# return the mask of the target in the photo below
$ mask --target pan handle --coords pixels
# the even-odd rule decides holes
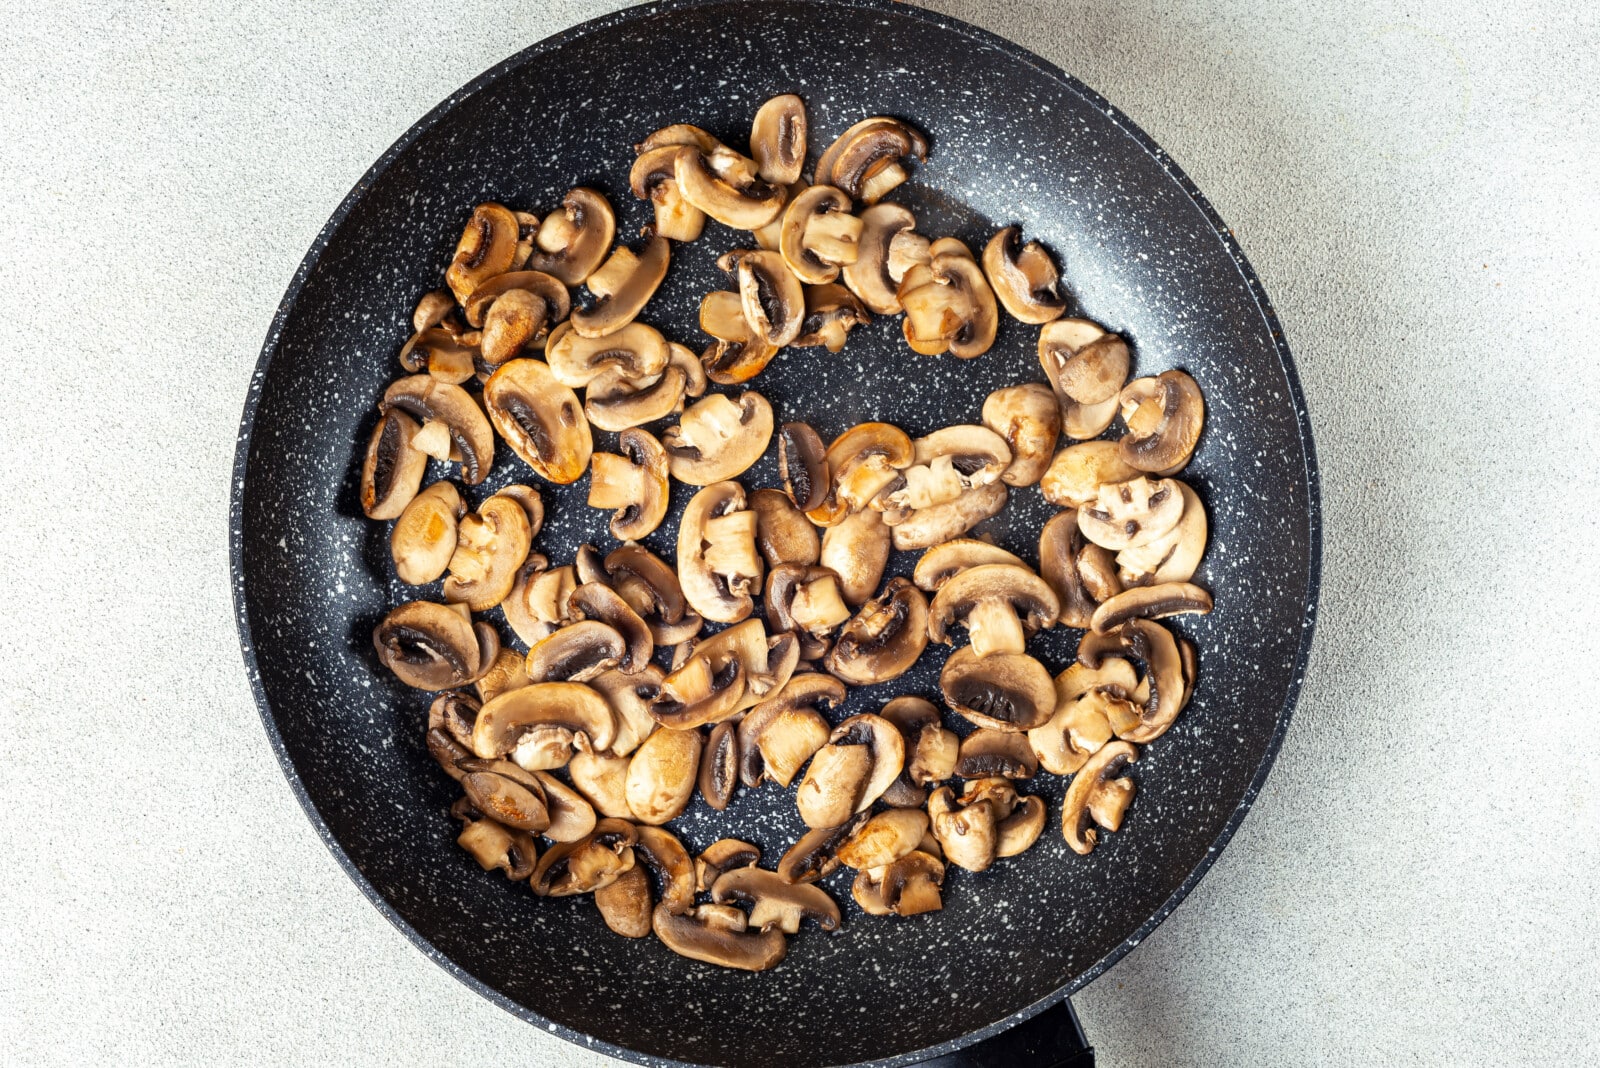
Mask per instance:
[[[1089,1044],[1070,1000],[1065,999],[1017,1026],[958,1052],[920,1063],[914,1068],[1093,1068],[1095,1061],[1093,1048]]]

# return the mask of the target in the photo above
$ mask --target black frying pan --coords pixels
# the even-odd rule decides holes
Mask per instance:
[[[272,745],[315,827],[375,905],[437,962],[509,1011],[569,1038],[642,1064],[906,1065],[974,1045],[1054,1006],[1116,961],[1164,918],[1211,864],[1260,788],[1289,718],[1310,644],[1319,562],[1318,494],[1310,429],[1288,350],[1259,283],[1220,219],[1167,155],[1097,95],[1022,48],[964,24],[885,1],[692,0],[644,6],[591,22],[522,51],[438,106],[383,156],[332,216],[293,280],[266,340],[244,413],[232,505],[231,548],[243,652]],[[907,922],[864,917],[854,908],[843,873],[826,885],[847,910],[843,934],[802,933],[781,968],[752,976],[678,959],[653,939],[627,941],[608,932],[588,900],[544,900],[479,868],[453,843],[452,788],[422,746],[426,699],[377,667],[368,636],[383,612],[408,594],[391,573],[385,528],[361,517],[356,491],[359,460],[417,295],[438,284],[467,211],[486,198],[544,213],[576,182],[606,190],[631,234],[647,213],[625,190],[632,144],[662,124],[690,120],[741,144],[760,101],[793,90],[810,106],[814,153],[851,122],[882,111],[904,116],[933,137],[932,160],[893,197],[914,209],[926,234],[957,234],[974,247],[1012,220],[1056,250],[1079,309],[1133,340],[1138,374],[1184,366],[1206,391],[1209,424],[1186,476],[1209,506],[1213,540],[1199,580],[1216,591],[1216,613],[1178,625],[1200,648],[1200,682],[1190,708],[1134,769],[1139,791],[1124,827],[1085,859],[1068,852],[1058,830],[1062,781],[1044,774],[1034,785],[1052,803],[1052,824],[1035,849],[982,875],[952,874],[943,913]],[[783,418],[808,418],[826,438],[865,418],[891,421],[914,435],[976,418],[984,395],[1003,384],[1040,379],[1033,329],[1006,322],[994,351],[972,362],[912,355],[893,320],[855,331],[842,354],[792,349],[754,381]],[[673,826],[694,850],[728,833],[758,842],[773,859],[801,830],[791,793],[769,787],[743,795],[722,815],[696,807]],[[699,243],[677,250],[669,279],[646,318],[694,347],[698,296],[724,284],[712,261],[740,239],[712,223]],[[536,547],[560,562],[605,531],[577,486],[541,486],[550,516]],[[1053,1064],[1071,1044],[1069,1009],[1058,1008],[1002,1053],[1007,1064]],[[1030,560],[1048,507],[1030,488],[986,532]],[[852,695],[845,713],[868,710],[900,692],[933,695],[944,649],[933,646],[911,676]],[[1034,643],[1052,671],[1069,663],[1077,636],[1058,628]],[[510,481],[538,481],[504,448],[480,496]],[[749,487],[777,484],[771,456],[743,478]],[[675,530],[670,522],[649,541],[670,558]],[[945,1064],[982,1064],[971,1051]]]

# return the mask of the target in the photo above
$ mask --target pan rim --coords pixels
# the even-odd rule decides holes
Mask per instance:
[[[630,1062],[660,1068],[700,1068],[700,1064],[647,1054],[570,1028],[510,999],[441,952],[396,910],[358,868],[318,811],[284,743],[262,682],[245,591],[242,517],[251,446],[261,391],[285,325],[325,251],[373,184],[421,137],[433,129],[461,102],[547,52],[619,26],[677,11],[726,4],[731,0],[656,0],[584,21],[517,51],[484,71],[436,105],[387,148],[346,194],[310,245],[278,305],[250,379],[236,442],[229,510],[230,577],[241,651],[254,700],[270,745],[297,801],[334,859],[374,907],[421,952],[470,989],[516,1017],[579,1046]],[[1065,1000],[1111,968],[1161,924],[1206,875],[1250,811],[1275,763],[1306,675],[1319,607],[1323,543],[1320,479],[1309,412],[1282,324],[1258,277],[1231,230],[1193,181],[1148,134],[1096,91],[1025,47],[968,22],[894,0],[811,0],[819,5],[870,10],[920,20],[963,36],[1025,64],[1082,98],[1143,149],[1194,204],[1239,272],[1271,336],[1284,376],[1305,461],[1308,554],[1301,633],[1290,681],[1265,750],[1245,792],[1197,865],[1139,928],[1068,983],[1025,1008],[959,1038],[885,1058],[857,1062],[837,1068],[901,1068],[964,1049],[1000,1033]]]

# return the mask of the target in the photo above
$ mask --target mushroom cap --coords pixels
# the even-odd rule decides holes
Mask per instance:
[[[799,658],[805,660],[817,660],[826,655],[830,647],[829,638],[835,629],[850,618],[850,611],[843,599],[837,574],[827,568],[794,564],[780,564],[769,571],[764,598],[768,623],[773,631],[793,633],[799,643]]]
[[[653,296],[665,277],[670,261],[670,244],[664,236],[652,235],[647,238],[642,252],[636,253],[626,246],[618,246],[603,265],[589,275],[586,284],[597,299],[591,307],[574,310],[571,315],[572,330],[584,338],[600,338],[613,334],[631,324]]]
[[[737,839],[726,838],[715,841],[698,855],[695,861],[696,875],[696,891],[709,892],[716,879],[725,872],[736,868],[753,866],[759,863],[762,853],[757,846]]]
[[[666,674],[657,664],[649,663],[642,670],[630,675],[614,669],[602,673],[586,683],[604,697],[612,709],[617,727],[612,743],[607,747],[607,752],[616,756],[627,756],[659,726],[649,712],[649,704],[659,692]]]
[[[593,830],[581,839],[552,846],[540,859],[531,880],[532,890],[539,896],[572,896],[604,888],[635,866],[633,847],[637,840],[636,828],[625,821],[614,819],[599,820]]]
[[[903,735],[907,749],[907,759],[902,781],[907,786],[919,790],[930,783],[944,780],[954,775],[959,749],[957,735],[945,728],[938,710],[929,702],[919,697],[904,696],[892,700],[883,707],[881,714],[896,725]],[[916,804],[921,805],[926,797],[917,797]]]
[[[462,798],[451,808],[451,814],[462,821],[463,827],[456,842],[474,857],[484,871],[500,868],[510,880],[519,881],[529,878],[535,869],[538,856],[537,846],[529,832],[506,827],[480,813],[468,798]]]
[[[526,509],[513,498],[496,495],[485,500],[477,511],[463,517],[458,524],[456,544],[448,565],[450,573],[443,583],[443,594],[448,602],[465,604],[473,611],[486,611],[501,603],[510,593],[531,548],[532,532]]]
[[[820,539],[814,527],[783,491],[766,487],[749,495],[749,506],[756,516],[755,543],[769,567],[775,568],[781,565],[814,565],[820,556]]]
[[[471,395],[461,388],[425,374],[404,377],[395,381],[386,389],[381,407],[384,412],[398,409],[427,424],[437,422],[447,427],[450,441],[461,457],[461,478],[467,485],[475,485],[483,481],[493,463],[494,437],[488,420]]]
[[[959,803],[950,787],[944,786],[933,791],[929,796],[928,811],[933,834],[940,845],[948,862],[974,872],[982,872],[992,865],[997,856],[999,820],[992,799],[977,796]]]
[[[667,429],[660,438],[668,454],[671,477],[688,485],[707,486],[738,476],[755,463],[765,451],[772,437],[774,420],[771,406],[762,394],[746,390],[735,400],[721,394],[709,395],[688,408],[682,415],[678,424]]]
[[[550,634],[560,625],[566,622],[567,596],[575,586],[574,569],[570,566],[548,569],[546,558],[537,553],[531,553],[518,573],[510,594],[500,605],[506,621],[521,640],[531,646]]]
[[[795,673],[777,692],[753,706],[738,725],[741,782],[752,788],[767,779],[786,789],[803,765],[829,740],[830,727],[818,709],[839,707],[847,693],[842,683],[830,676],[814,672]]]
[[[805,286],[805,313],[800,333],[791,344],[796,347],[825,347],[831,352],[841,351],[852,328],[872,322],[871,317],[864,303],[845,287],[836,283]]]
[[[712,902],[719,904],[736,902],[750,906],[749,925],[764,932],[776,929],[786,934],[797,934],[803,920],[813,920],[825,931],[837,930],[840,923],[839,907],[826,892],[814,884],[796,884],[785,881],[775,872],[750,866],[731,869],[718,877],[711,890]]]
[[[703,739],[699,730],[677,730],[662,727],[651,734],[632,755],[626,782],[626,796],[635,821],[642,824],[663,824],[680,815],[687,806],[696,785]]]
[[[719,266],[736,277],[743,316],[754,337],[774,347],[783,347],[798,336],[804,318],[805,300],[801,279],[796,276],[780,253],[763,250],[736,250],[725,254],[718,261]]]
[[[544,836],[555,842],[572,842],[581,840],[595,829],[597,821],[595,811],[584,796],[566,783],[543,770],[536,770],[531,773],[543,789],[550,815],[550,822],[543,832]]]
[[[465,226],[450,265],[446,272],[446,281],[458,300],[464,301],[476,287],[488,279],[511,269],[516,253],[520,227],[516,215],[499,203],[487,202],[475,207]]]
[[[1043,324],[1058,318],[1065,312],[1066,302],[1059,290],[1059,271],[1048,251],[1037,241],[1021,242],[1021,226],[1011,225],[997,232],[985,247],[983,258],[984,270],[995,293],[1010,314],[1022,323]]]
[[[885,867],[859,871],[852,885],[852,895],[865,912],[871,915],[896,915],[907,917],[940,910],[942,906],[940,891],[946,867],[939,859],[926,852],[916,850]]]
[[[704,487],[690,500],[678,522],[678,579],[685,599],[702,617],[720,622],[736,622],[746,619],[754,607],[750,592],[759,585],[763,569],[754,544],[755,515],[747,510],[743,488],[737,482],[721,481]]]
[[[1174,474],[1186,466],[1198,441],[1204,423],[1205,409],[1203,395],[1195,380],[1183,371],[1169,370],[1154,378],[1139,378],[1122,389],[1118,401],[1129,432],[1118,442],[1120,457],[1133,468],[1164,476]]]
[[[676,574],[663,560],[641,545],[626,544],[608,554],[604,560],[604,566],[614,585],[626,599],[632,590],[648,599],[648,604],[633,603],[636,612],[648,621],[676,625],[690,613]],[[657,644],[674,644],[661,641]]]
[[[684,373],[679,366],[670,366],[658,377],[637,382],[631,381],[616,368],[608,368],[590,382],[585,394],[585,413],[594,428],[615,432],[657,421],[681,411],[686,388]]]
[[[735,715],[747,685],[745,665],[737,656],[729,653],[715,658],[704,653],[691,653],[682,665],[676,666],[664,679],[657,694],[650,702],[650,715],[662,726],[680,730],[690,730],[709,723],[716,723]]]
[[[556,484],[566,484],[576,481],[588,467],[593,445],[589,427],[574,391],[558,382],[547,365],[527,357],[509,361],[496,370],[485,385],[483,395],[489,418],[511,449],[540,476]]]
[[[808,143],[808,125],[806,109],[800,97],[793,94],[783,94],[767,100],[758,110],[753,121],[750,139],[751,153],[757,164],[758,172],[762,180],[771,184],[787,186],[799,180],[806,160]]]
[[[868,422],[854,426],[840,434],[828,447],[826,459],[831,478],[830,495],[846,514],[867,508],[874,498],[898,477],[897,473],[915,462],[915,446],[910,437],[898,428],[886,423]],[[813,512],[811,518],[820,525],[828,526],[843,520],[843,514],[824,516]]]
[[[910,517],[891,527],[894,547],[900,550],[924,549],[961,536],[985,520],[999,513],[1008,501],[1008,488],[1003,482],[997,481],[966,490],[957,499],[914,511]]]
[[[634,146],[635,152],[641,155],[662,147],[693,146],[708,154],[724,146],[721,141],[702,128],[691,124],[680,123],[669,125],[659,129]]]
[[[562,627],[531,647],[525,663],[525,674],[535,682],[585,682],[610,669],[617,668],[630,651],[627,640],[613,627],[599,620],[585,619]]]
[[[767,696],[779,692],[788,682],[798,663],[798,653],[793,636],[786,634],[767,635],[761,619],[752,619],[726,629],[697,644],[690,658],[703,657],[717,664],[725,657],[734,657],[742,663],[746,689],[734,708],[736,712],[752,707]]]
[[[815,755],[795,796],[801,817],[812,828],[837,826],[847,821],[853,813],[867,810],[890,786],[904,765],[904,741],[895,726],[880,716],[866,713],[850,717],[839,724],[830,735],[829,743]]]
[[[875,116],[856,123],[839,136],[822,155],[815,172],[817,183],[836,186],[853,198],[872,204],[907,177],[901,162],[912,157],[923,163],[927,158],[928,144],[926,137],[903,121],[891,117]]]
[[[789,883],[805,883],[814,882],[830,874],[839,867],[840,862],[836,854],[838,847],[854,833],[869,817],[866,811],[854,815],[838,826],[810,829],[781,856],[777,869],[779,876]]]
[[[480,700],[487,701],[501,693],[527,685],[531,681],[526,676],[524,670],[525,659],[523,655],[509,648],[502,647],[484,673],[474,684]],[[475,624],[475,631],[478,626],[488,624]],[[499,641],[497,631],[495,641]]]
[[[757,333],[746,319],[740,293],[728,291],[714,291],[705,295],[701,302],[699,324],[702,330],[717,340],[706,348],[699,359],[704,376],[719,384],[740,384],[758,375],[780,350]]]
[[[841,591],[847,604],[860,606],[871,599],[877,590],[891,551],[892,535],[881,514],[872,508],[846,515],[841,521],[824,529],[818,562],[838,575]]]
[[[914,441],[914,464],[898,472],[897,477],[874,497],[872,506],[884,511],[888,522],[895,525],[910,512],[955,500],[970,488],[995,482],[1011,461],[1010,449],[999,435],[986,427],[975,425],[956,425],[943,428]]]
[[[374,630],[373,641],[379,660],[407,685],[423,690],[444,690],[465,685],[475,680],[483,669],[479,638],[464,614],[444,605],[422,601],[411,601],[398,606],[387,614]]]
[[[677,186],[675,161],[679,145],[665,145],[642,152],[636,159],[630,171],[630,187],[637,198],[652,202],[655,217],[654,230],[660,237],[688,243],[698,239],[703,231],[705,214],[686,200]]]
[[[1098,841],[1098,832],[1094,826],[1099,815],[1114,811],[1116,824],[1120,825],[1120,814],[1133,794],[1133,784],[1122,776],[1127,767],[1138,760],[1138,748],[1126,741],[1110,741],[1089,758],[1070,783],[1063,802],[1063,834],[1070,848],[1082,855],[1090,853]],[[1117,803],[1107,805],[1107,793],[1117,798]],[[1117,826],[1107,826],[1112,831]]]
[[[804,422],[790,422],[782,425],[777,433],[779,468],[785,491],[792,503],[803,512],[820,507],[830,490],[830,475],[827,463],[827,451],[816,431]]]
[[[783,209],[787,196],[787,187],[769,183],[756,176],[754,163],[721,146],[708,152],[698,148],[685,146],[679,150],[674,163],[674,174],[680,194],[695,207],[725,225],[738,230],[755,230],[773,221]]]
[[[734,906],[700,905],[683,915],[675,915],[660,906],[653,913],[653,929],[663,944],[678,955],[723,967],[749,971],[762,971],[774,967],[783,960],[787,946],[785,936],[778,930],[759,931],[746,929],[743,914]]]
[[[1096,606],[1093,598],[1086,589],[1078,569],[1078,557],[1086,542],[1079,528],[1076,508],[1069,508],[1051,517],[1041,530],[1039,544],[1040,575],[1057,595],[1059,608],[1058,620],[1062,625],[1087,630]]]
[[[629,321],[605,336],[589,337],[564,324],[553,329],[546,345],[546,358],[550,372],[561,385],[574,389],[589,386],[610,369],[635,386],[665,373],[670,361],[670,346],[660,331],[644,323]],[[609,378],[602,388],[612,388]]]
[[[1185,673],[1183,656],[1171,632],[1154,620],[1134,618],[1103,634],[1086,634],[1079,648],[1079,661],[1092,669],[1099,667],[1107,650],[1116,650],[1145,664],[1146,672],[1142,685],[1148,685],[1148,693],[1142,703],[1137,723],[1116,733],[1125,740],[1146,744],[1166,733],[1182,709],[1192,686]],[[1100,637],[1100,642],[1090,642],[1090,637]]]
[[[1043,799],[1035,795],[1019,796],[1017,809],[998,823],[997,857],[1008,857],[1018,855],[1030,848],[1042,834],[1047,820],[1047,810]]]
[[[914,567],[913,580],[920,589],[932,593],[936,592],[951,578],[967,569],[984,564],[1001,564],[1027,567],[1020,558],[1006,550],[987,542],[976,539],[958,538],[927,548]]]
[[[615,717],[605,698],[589,686],[567,682],[535,682],[530,685],[506,692],[483,705],[474,724],[471,748],[479,758],[494,759],[514,752],[526,734],[541,729],[562,731],[584,748],[603,750],[611,745],[616,733]]]
[[[851,198],[838,189],[824,183],[812,186],[790,199],[780,225],[779,253],[793,275],[806,285],[820,285],[832,282],[838,277],[841,265],[857,259],[856,244],[863,225],[850,214],[852,206]],[[817,220],[829,218],[838,221],[828,224],[830,240],[824,243]]]
[[[826,660],[828,670],[847,682],[856,685],[870,685],[887,681],[908,671],[927,646],[930,623],[928,603],[922,592],[906,579],[897,576],[889,580],[878,597],[864,605],[843,628]]]
[[[660,906],[670,912],[681,915],[693,907],[695,895],[695,865],[681,841],[670,832],[659,827],[645,825],[636,828],[637,841],[634,846],[637,859],[655,875],[659,889]]]
[[[621,541],[637,540],[654,531],[666,516],[669,496],[669,462],[664,448],[654,436],[639,428],[629,428],[620,433],[618,445],[622,455],[600,452],[594,453],[591,462],[591,480],[588,502],[591,507],[615,509],[609,528],[612,536]]]
[[[649,878],[645,871],[637,865],[621,874],[613,882],[594,891],[595,904],[608,928],[619,935],[631,938],[643,938],[651,933],[652,904]]]
[[[481,349],[465,344],[444,328],[433,328],[411,335],[399,352],[399,362],[404,369],[412,373],[426,372],[443,382],[460,385],[472,379],[477,372],[477,360],[488,362]]]
[[[1202,588],[1187,582],[1169,582],[1126,590],[1104,601],[1095,611],[1092,620],[1092,627],[1096,632],[1105,633],[1134,618],[1163,618],[1183,614],[1208,614],[1213,608],[1212,594]]]
[[[1120,459],[1117,441],[1087,441],[1068,446],[1057,453],[1041,479],[1040,488],[1046,500],[1060,507],[1077,508],[1094,503],[1102,485],[1120,483],[1139,477],[1140,472]]]
[[[1018,616],[1024,636],[1054,625],[1059,609],[1059,600],[1050,585],[1023,564],[985,563],[963,569],[941,585],[934,597],[928,613],[928,633],[931,640],[951,645],[947,627],[953,622],[963,622],[971,633],[974,652],[981,657],[992,651],[1021,652],[1020,643],[1007,640],[1007,633],[1016,631]]]
[[[837,851],[838,858],[845,866],[859,870],[879,867],[890,864],[914,851],[929,829],[929,817],[920,809],[900,808],[886,811],[873,816],[844,842]]]
[[[1171,582],[1187,582],[1192,578],[1204,554],[1208,539],[1208,523],[1203,503],[1187,484],[1174,479],[1183,498],[1183,510],[1178,523],[1170,532],[1142,545],[1125,549],[1117,554],[1118,576],[1125,588]]]
[[[546,328],[544,332],[567,318],[571,308],[569,291],[559,279],[540,271],[518,270],[498,275],[477,286],[469,298],[462,303],[463,314],[470,327],[481,328],[486,326],[488,313],[499,298],[513,291],[527,292],[545,305],[538,313]],[[543,340],[541,334],[533,340]]]
[[[961,740],[958,759],[954,769],[957,776],[968,779],[979,779],[999,776],[1012,779],[1030,779],[1037,773],[1040,761],[1030,744],[1028,736],[1020,733],[981,728]]]
[[[1184,509],[1184,498],[1177,483],[1170,479],[1156,480],[1146,476],[1118,483],[1107,483],[1100,486],[1094,503],[1078,507],[1079,528],[1089,541],[1113,551],[1144,545],[1168,533],[1178,524]]]
[[[956,650],[947,660],[940,677],[941,691],[952,708],[977,726],[1012,732],[1027,731],[1048,721],[1055,711],[1055,689],[1048,671],[1035,659],[1024,654],[994,653],[980,659],[969,646]]]
[[[397,518],[416,495],[426,468],[428,456],[411,443],[420,429],[417,423],[402,411],[388,411],[381,415],[371,435],[363,461],[360,494],[363,510],[369,518],[381,520]]]
[[[874,313],[881,315],[899,314],[904,308],[898,293],[899,279],[891,275],[889,265],[890,245],[897,234],[915,231],[916,218],[909,210],[898,204],[882,203],[865,209],[859,216],[863,229],[857,243],[858,255],[856,261],[842,267],[843,279],[851,291]]]
[[[1025,383],[996,390],[986,398],[982,411],[982,422],[1005,440],[1012,453],[1012,460],[1001,476],[1005,484],[1016,487],[1031,485],[1039,481],[1051,464],[1062,429],[1062,419],[1060,407],[1052,390],[1042,383]]]
[[[625,674],[637,674],[647,667],[654,652],[654,643],[650,630],[639,615],[610,586],[597,582],[590,582],[579,586],[568,596],[569,613],[583,619],[596,620],[607,625],[624,639],[624,651],[616,668]]]
[[[602,263],[615,238],[615,215],[608,200],[596,190],[580,187],[571,190],[562,200],[562,211],[547,216],[539,230],[536,246],[527,263],[528,268],[550,274],[569,286],[581,285]]]
[[[992,347],[998,327],[998,310],[994,294],[968,249],[958,241],[946,238],[934,244],[929,265],[911,268],[901,281],[897,294],[906,311],[902,333],[915,352],[935,356],[946,351],[965,360],[984,354]]]
[[[1126,381],[1131,363],[1131,353],[1125,340],[1118,335],[1104,332],[1075,348],[1071,342],[1079,340],[1077,329],[1056,329],[1057,323],[1042,330],[1039,345],[1040,360],[1058,396],[1066,401],[1091,406],[1102,404],[1116,397]]]
[[[739,783],[739,748],[736,723],[725,720],[713,726],[703,747],[697,783],[701,793],[712,810],[723,811],[731,801]]]
[[[458,523],[465,511],[465,506],[455,485],[447,480],[432,484],[412,499],[401,513],[391,532],[391,556],[400,580],[415,586],[437,580],[447,568],[456,546]]]

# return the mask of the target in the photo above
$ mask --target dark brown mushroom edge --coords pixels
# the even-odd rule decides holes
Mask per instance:
[[[619,244],[616,211],[601,191],[577,186],[540,214],[489,202],[471,207],[441,286],[420,297],[360,461],[360,508],[381,523],[405,598],[373,630],[376,661],[431,702],[417,711],[426,751],[461,791],[451,808],[465,859],[549,898],[592,894],[603,922],[621,938],[657,937],[670,951],[726,969],[775,968],[801,931],[840,932],[844,883],[861,916],[907,918],[941,910],[945,893],[982,893],[966,876],[1028,851],[1045,830],[1056,795],[1069,859],[1125,825],[1142,750],[1170,730],[1196,688],[1197,649],[1171,619],[1211,612],[1214,597],[1197,579],[1209,537],[1205,505],[1183,475],[1206,421],[1201,384],[1181,369],[1133,378],[1133,341],[1081,315],[1054,253],[1010,224],[979,244],[920,233],[912,211],[885,198],[929,161],[928,137],[899,119],[870,116],[818,144],[801,97],[785,93],[754,114],[747,153],[688,123],[641,133],[627,185],[654,212],[640,242]],[[780,413],[750,384],[773,359],[828,360],[875,317],[904,316],[897,330],[915,353],[971,360],[987,353],[1000,328],[1036,330],[1041,377],[973,396],[967,423],[906,429],[869,420],[825,441],[800,412]],[[700,303],[698,321],[710,344],[668,339],[648,318],[652,298],[709,219],[736,231],[730,247],[706,252],[730,280]],[[590,540],[566,563],[537,552],[546,503],[529,484],[481,490],[498,453],[558,486],[589,476],[586,512],[553,517]],[[785,842],[704,835],[754,790],[791,791],[804,834]],[[1037,494],[1059,509],[1027,547],[993,545],[980,528],[1014,493]],[[896,682],[926,654],[939,658],[938,693],[897,693]],[[1046,667],[1043,631],[1078,633],[1073,662]],[[775,486],[741,483],[776,469]]]

